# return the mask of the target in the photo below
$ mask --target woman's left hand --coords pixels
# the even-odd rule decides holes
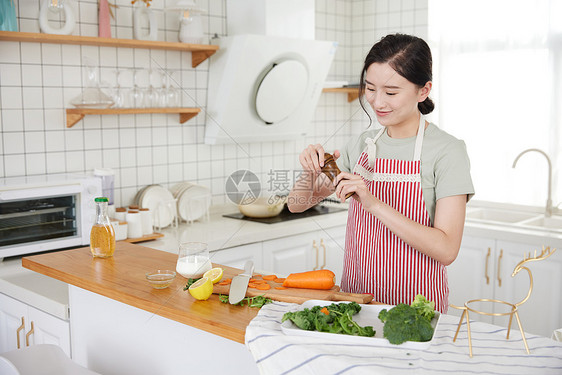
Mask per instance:
[[[365,209],[366,208],[377,200],[371,193],[367,187],[362,177],[359,175],[347,172],[341,172],[337,177],[335,181],[336,188],[335,193],[338,198],[343,202],[345,201],[345,196],[349,193],[355,193],[351,197],[362,203]]]

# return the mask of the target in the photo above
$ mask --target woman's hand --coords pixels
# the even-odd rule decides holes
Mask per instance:
[[[309,171],[319,173],[324,164],[324,151],[323,146],[319,144],[313,145],[311,144],[300,153],[299,157],[299,161],[304,171]]]
[[[368,212],[370,207],[376,203],[379,200],[373,196],[367,187],[362,177],[359,175],[347,172],[341,172],[334,182],[336,186],[335,194],[343,203],[345,200],[345,196],[349,193],[354,193],[351,197],[362,203],[362,204]]]

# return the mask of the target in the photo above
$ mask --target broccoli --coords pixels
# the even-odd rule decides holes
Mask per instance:
[[[427,301],[425,297],[421,295],[417,295],[411,305],[403,304],[399,304],[389,310],[385,309],[381,310],[378,317],[384,323],[383,332],[383,336],[388,339],[390,343],[398,345],[406,341],[414,341],[421,342],[431,340],[434,331],[431,322],[435,314],[434,307],[434,302]]]
[[[409,305],[419,310],[417,312],[424,316],[427,320],[431,321],[435,314],[435,301],[428,301],[422,294],[417,294],[413,302]]]

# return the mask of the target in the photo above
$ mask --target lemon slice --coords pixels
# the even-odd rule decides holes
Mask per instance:
[[[223,273],[223,269],[219,267],[216,267],[204,273],[203,277],[206,277],[210,279],[213,284],[217,283],[218,282],[222,279]]]
[[[188,290],[193,297],[198,300],[207,300],[211,295],[213,291],[213,285],[210,279],[206,277],[203,277],[191,285]]]

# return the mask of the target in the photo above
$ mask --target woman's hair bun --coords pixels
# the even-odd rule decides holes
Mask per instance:
[[[418,103],[418,108],[421,113],[425,115],[430,113],[434,110],[435,106],[433,101],[428,97],[422,102]]]

